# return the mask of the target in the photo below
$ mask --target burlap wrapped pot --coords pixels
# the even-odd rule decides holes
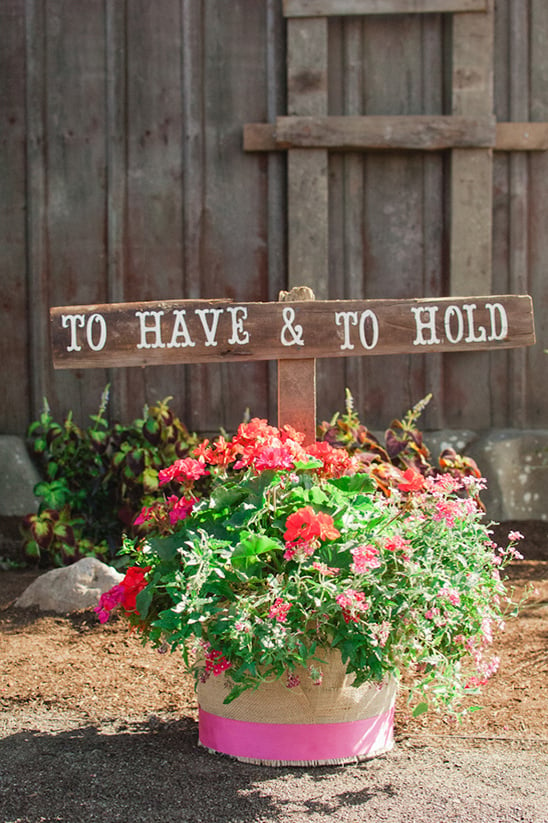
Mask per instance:
[[[393,678],[381,683],[367,683],[355,689],[351,684],[355,676],[347,674],[339,652],[335,650],[318,652],[323,674],[321,684],[314,684],[307,669],[295,671],[297,683],[289,689],[284,678],[263,683],[256,689],[246,691],[229,704],[222,703],[230,689],[224,675],[212,676],[198,686],[200,744],[212,751],[230,755],[241,761],[272,765],[316,765],[349,763],[373,757],[391,749],[393,745],[393,726],[396,683]]]

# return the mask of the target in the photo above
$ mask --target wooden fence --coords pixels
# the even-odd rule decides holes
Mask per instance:
[[[548,385],[542,380],[545,369],[548,236],[548,3],[539,0],[477,0],[192,0],[1,0],[0,9],[0,267],[2,294],[0,433],[22,433],[46,398],[58,418],[71,408],[80,423],[97,407],[104,384],[112,383],[112,414],[125,419],[138,415],[144,404],[172,395],[174,408],[192,430],[234,429],[246,411],[276,419],[275,364],[259,362],[53,372],[48,327],[49,306],[168,299],[228,298],[243,302],[276,300],[280,288],[310,285],[321,299],[401,298],[484,293],[529,293],[533,296],[538,342],[533,348],[509,352],[379,356],[323,361],[318,366],[318,416],[322,420],[344,406],[344,388],[349,386],[364,422],[381,428],[430,391],[435,395],[422,421],[427,428],[545,427],[548,416]]]

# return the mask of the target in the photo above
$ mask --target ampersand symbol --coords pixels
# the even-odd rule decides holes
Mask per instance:
[[[303,332],[303,327],[300,325],[293,326],[295,318],[295,310],[291,307],[285,307],[282,313],[284,325],[281,331],[281,343],[285,346],[298,345],[303,346],[304,342],[302,338]]]

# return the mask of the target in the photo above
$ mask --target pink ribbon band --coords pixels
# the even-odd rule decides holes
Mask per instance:
[[[207,712],[199,708],[199,738],[202,745],[217,752],[237,757],[268,761],[328,761],[373,756],[391,748],[393,741],[394,708],[372,718],[344,722],[320,724],[285,724],[250,722],[224,718]]]

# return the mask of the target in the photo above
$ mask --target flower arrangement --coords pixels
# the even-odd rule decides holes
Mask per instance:
[[[201,682],[210,677],[225,677],[230,685],[225,703],[264,681],[281,678],[289,689],[298,684],[299,670],[307,669],[313,683],[322,683],[325,649],[338,649],[356,687],[367,681],[381,683],[392,676],[410,681],[417,715],[430,706],[457,708],[463,696],[478,689],[496,669],[499,661],[488,652],[495,631],[503,628],[504,615],[514,607],[503,584],[501,570],[518,555],[515,545],[521,534],[510,534],[507,548],[495,546],[476,497],[484,484],[481,478],[390,467],[380,487],[357,456],[323,441],[305,445],[303,436],[288,427],[277,429],[256,418],[240,426],[234,438],[205,441],[189,456],[160,471],[160,483],[166,491],[164,499],[142,510],[136,521],[141,536],[123,541],[131,564],[123,581],[103,596],[96,611],[103,622],[117,606],[159,651],[180,650],[185,664]]]

